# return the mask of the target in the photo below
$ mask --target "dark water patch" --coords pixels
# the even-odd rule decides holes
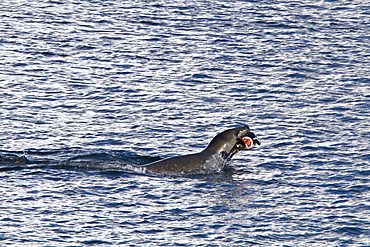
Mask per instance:
[[[81,243],[85,245],[103,245],[101,244],[106,245],[111,245],[112,243],[107,241],[101,240],[88,240],[86,241],[82,241]]]
[[[85,171],[100,171],[104,174],[111,176],[119,176],[123,175],[127,165],[138,165],[145,164],[159,160],[159,157],[139,156],[133,153],[123,151],[99,150],[91,151],[93,150],[73,149],[62,149],[60,150],[29,150],[21,152],[11,151],[11,152],[2,150],[0,157],[0,171],[6,172],[11,171],[21,170],[54,169],[61,169]]]
[[[263,167],[264,169],[271,170],[275,169],[284,170],[289,170],[293,171],[298,170],[302,167],[290,163],[286,163],[270,161],[271,162],[267,162],[261,163],[257,166],[259,167]]]
[[[361,176],[369,176],[370,174],[370,170],[365,170],[361,171],[357,171],[357,175],[358,174]],[[364,163],[363,165],[368,165]]]
[[[343,228],[339,228],[334,231],[341,234],[350,235],[360,235],[367,231],[366,230],[356,227],[341,227]]]

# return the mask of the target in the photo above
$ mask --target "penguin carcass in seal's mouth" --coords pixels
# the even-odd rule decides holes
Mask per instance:
[[[241,140],[245,145],[244,149],[249,149],[256,145],[261,145],[260,141],[257,139],[256,135],[252,132],[248,132],[246,135],[241,138]]]
[[[259,140],[257,139],[256,135],[252,132],[248,132],[238,140],[233,149],[236,150],[232,152],[236,152],[242,150],[251,149],[253,146],[258,145],[260,146],[261,144]]]

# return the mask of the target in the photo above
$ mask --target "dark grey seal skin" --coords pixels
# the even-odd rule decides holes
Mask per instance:
[[[249,149],[257,144],[260,145],[259,141],[254,134],[250,130],[249,126],[244,126],[227,130],[215,136],[207,147],[203,151],[199,153],[175,157],[165,159],[141,166],[146,172],[166,174],[172,174],[191,173],[204,170],[210,165],[216,168],[222,168],[227,161],[231,159],[234,154],[240,150]]]

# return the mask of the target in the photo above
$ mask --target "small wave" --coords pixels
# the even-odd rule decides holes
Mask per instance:
[[[145,164],[159,160],[160,157],[140,156],[130,152],[124,151],[92,150],[85,150],[76,148],[76,149],[44,150],[27,150],[26,152],[20,151],[0,151],[0,171],[7,171],[27,169],[44,169],[48,168],[82,170],[94,170],[105,171],[109,170],[126,171],[141,173],[145,173],[145,169],[140,167],[140,165]]]

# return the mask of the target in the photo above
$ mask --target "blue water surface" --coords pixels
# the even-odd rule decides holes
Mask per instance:
[[[370,246],[370,6],[366,1],[263,0],[259,1],[195,1],[31,0],[9,1],[0,2],[0,201],[0,246],[11,246],[356,246]],[[217,133],[247,123],[262,142],[262,146],[236,155],[232,164],[222,172],[176,176],[148,175],[126,168],[131,165],[144,164],[158,159],[201,151]]]

